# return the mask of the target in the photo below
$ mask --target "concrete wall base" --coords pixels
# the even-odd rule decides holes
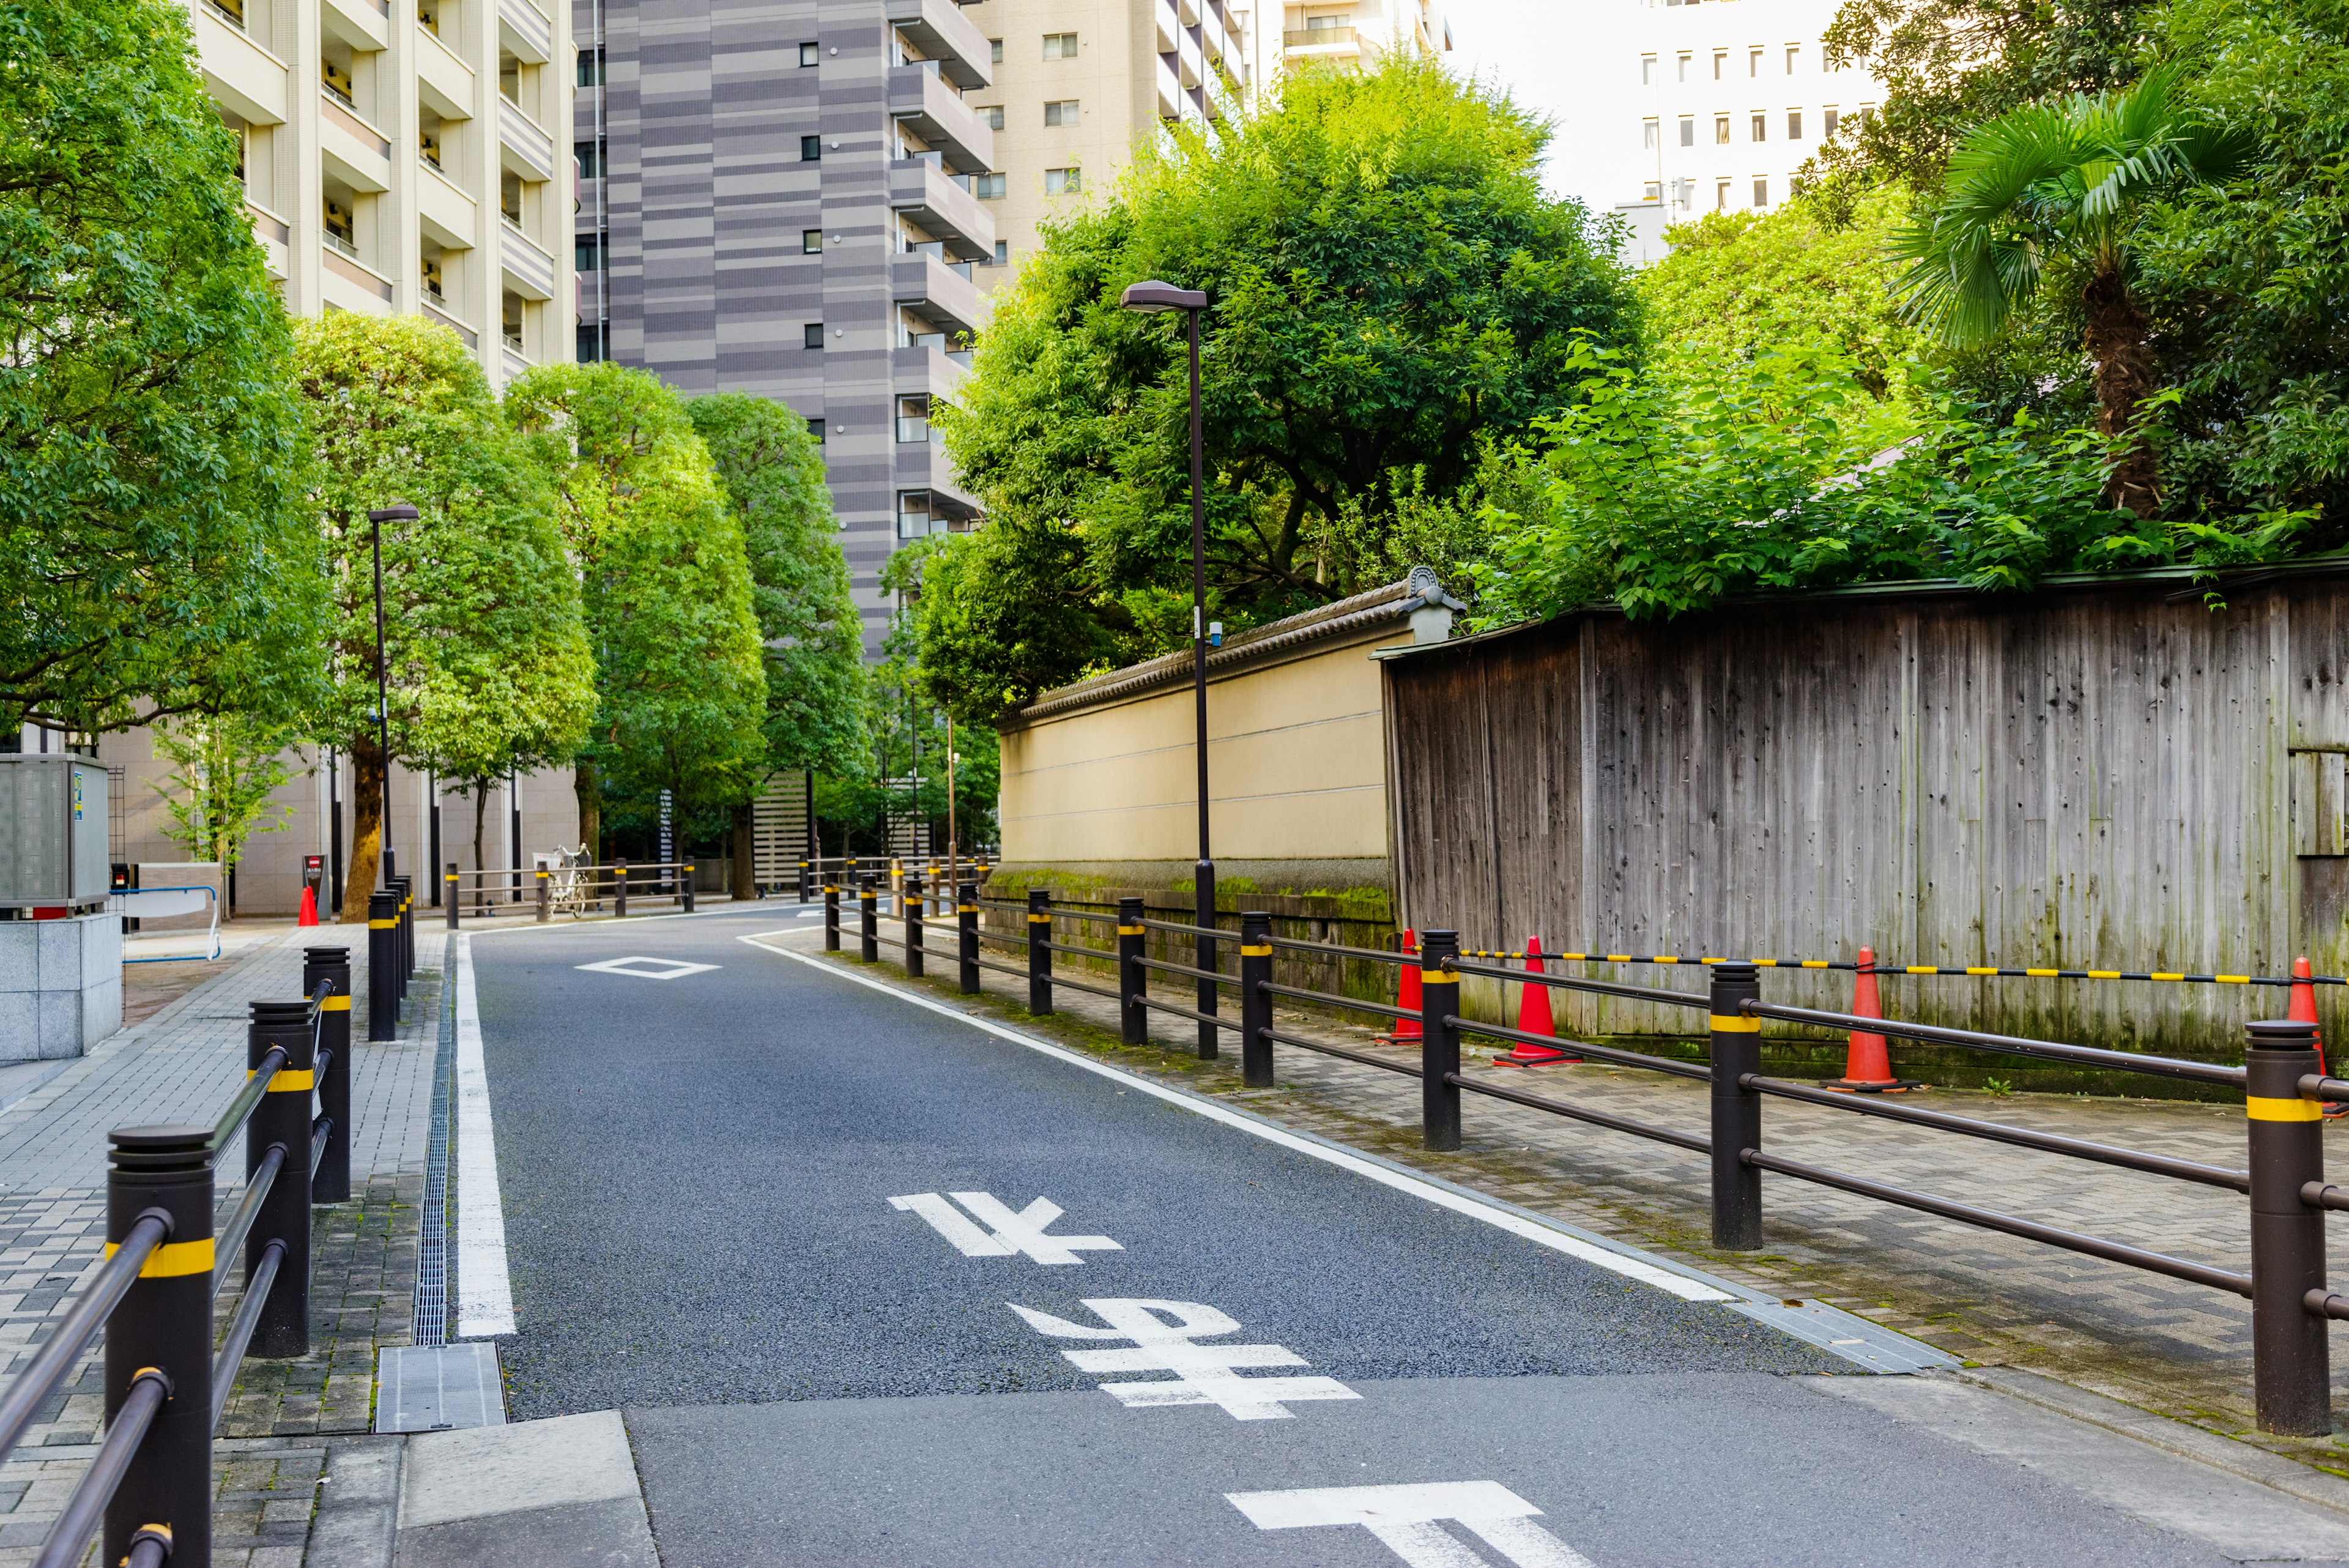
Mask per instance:
[[[76,1057],[120,1028],[122,1018],[122,941],[119,916],[105,912],[69,919],[0,922],[0,1064]]]

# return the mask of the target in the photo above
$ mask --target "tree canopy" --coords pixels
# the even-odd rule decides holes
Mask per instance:
[[[194,70],[187,10],[171,0],[40,0],[0,8],[0,730],[28,721],[58,729],[118,730],[168,713],[239,708],[282,717],[300,712],[316,696],[316,539],[299,505],[304,452],[287,319],[267,278],[234,173],[234,146]]]
[[[999,299],[958,405],[937,415],[958,471],[988,506],[989,527],[956,539],[930,561],[922,601],[926,647],[951,651],[957,712],[981,719],[1097,661],[1157,653],[1189,636],[1188,360],[1182,314],[1138,317],[1118,304],[1125,286],[1152,276],[1206,293],[1200,347],[1215,612],[1236,627],[1347,596],[1427,557],[1445,566],[1473,548],[1475,499],[1485,452],[1567,406],[1578,374],[1571,350],[1578,337],[1625,346],[1637,339],[1637,304],[1601,234],[1578,205],[1546,199],[1537,171],[1547,129],[1501,96],[1399,53],[1362,76],[1306,70],[1287,78],[1278,101],[1226,127],[1216,140],[1180,130],[1166,149],[1141,156],[1105,201],[1045,226],[1043,246]]]

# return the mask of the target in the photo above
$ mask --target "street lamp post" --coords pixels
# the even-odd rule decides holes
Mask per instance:
[[[1122,293],[1122,306],[1143,315],[1179,309],[1186,316],[1189,359],[1195,719],[1198,846],[1195,871],[1196,924],[1204,929],[1216,926],[1215,869],[1210,850],[1206,698],[1207,629],[1205,617],[1203,426],[1199,349],[1199,317],[1207,305],[1207,295],[1152,279],[1130,286]],[[1198,1026],[1197,1055],[1208,1059],[1218,1054],[1218,1026],[1202,1022]],[[1204,971],[1217,970],[1217,945],[1211,938],[1197,938],[1195,967]],[[1212,1016],[1216,1011],[1217,986],[1205,979],[1197,984],[1197,1012]]]
[[[382,564],[381,559],[381,525],[387,522],[414,522],[419,518],[419,508],[404,502],[385,508],[370,510],[375,608],[376,652],[378,700],[376,716],[378,723],[378,886],[388,886],[384,880],[389,806],[389,756],[388,738],[388,680],[385,647]]]

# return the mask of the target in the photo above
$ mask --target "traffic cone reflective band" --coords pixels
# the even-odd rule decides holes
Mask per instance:
[[[302,891],[297,921],[297,926],[309,927],[319,925],[319,921],[314,888],[305,885]]]
[[[1402,966],[1396,1006],[1413,1016],[1397,1022],[1391,1031],[1375,1038],[1390,1043],[1416,1042],[1423,1038],[1423,1029],[1419,1015],[1423,1006],[1422,983],[1419,964],[1411,961]],[[1401,952],[1415,960],[1419,949],[1414,929],[1407,929],[1402,937]]]
[[[1920,1085],[1917,1081],[1894,1078],[1889,1066],[1887,1037],[1879,1033],[1855,1031],[1849,1035],[1846,1075],[1840,1079],[1823,1081],[1822,1086],[1832,1090],[1867,1093],[1902,1092]],[[1859,948],[1852,1013],[1875,1020],[1883,1018],[1872,948]]]
[[[2295,958],[2292,970],[2292,981],[2289,992],[2288,1020],[2318,1025],[2318,1019],[2310,961],[2304,955]],[[2326,1102],[2322,1114],[2328,1118],[2349,1115],[2349,1104]],[[2320,1025],[2315,1039],[2320,1075],[2327,1073]]]
[[[1557,1033],[1548,987],[1530,983],[1522,985],[1517,1027],[1520,1032],[1557,1039]],[[1584,1059],[1562,1050],[1518,1042],[1509,1053],[1495,1057],[1495,1064],[1527,1066],[1564,1063],[1578,1063]],[[1534,973],[1544,973],[1544,961],[1539,950],[1538,937],[1528,937],[1526,943],[1526,970]]]

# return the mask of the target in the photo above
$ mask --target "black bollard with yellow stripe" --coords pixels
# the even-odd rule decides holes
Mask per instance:
[[[1052,929],[1050,896],[1047,890],[1030,888],[1027,896],[1027,929],[1029,994],[1029,1011],[1031,1016],[1045,1016],[1054,1012],[1051,984],[1051,953],[1049,946]]]
[[[449,862],[444,876],[444,924],[446,929],[454,930],[460,928],[460,874],[457,862]]]
[[[1455,965],[1459,950],[1456,931],[1437,929],[1421,932],[1423,1124],[1424,1147],[1435,1151],[1455,1151],[1462,1146],[1461,1090],[1453,1080],[1461,1066],[1458,1026],[1450,1021],[1459,1015],[1460,982]]]
[[[1265,1037],[1273,1022],[1272,997],[1261,988],[1272,980],[1272,947],[1268,912],[1242,912],[1241,919],[1240,963],[1243,1075],[1247,1087],[1270,1087],[1274,1083],[1272,1042]]]
[[[351,974],[347,947],[314,947],[305,949],[303,985],[305,994],[315,996],[322,980],[331,987],[321,1006],[316,1044],[326,1060],[319,1080],[320,1112],[329,1122],[327,1142],[313,1180],[313,1201],[334,1205],[349,1199],[350,1057]]]
[[[1763,1245],[1761,1171],[1744,1160],[1744,1153],[1761,1147],[1761,1096],[1743,1080],[1760,1072],[1759,1020],[1742,1012],[1742,1003],[1759,998],[1758,970],[1749,962],[1731,962],[1715,966],[1710,972],[1711,1150],[1713,1245],[1727,1250],[1754,1250]]]
[[[982,988],[979,963],[978,884],[966,881],[957,887],[957,983],[961,994],[978,994]]]
[[[837,951],[841,950],[840,888],[838,882],[828,877],[823,888],[823,951]]]
[[[859,874],[858,893],[860,929],[860,960],[870,964],[878,961],[877,923],[878,897],[874,872],[866,871]]]
[[[395,934],[394,996],[404,1003],[414,971],[411,889],[409,878],[404,876],[388,877],[388,887],[395,898]]]
[[[367,900],[368,924],[369,1014],[367,1038],[371,1043],[395,1040],[398,1031],[398,964],[397,901],[395,894],[386,890],[370,894]]]
[[[1131,896],[1119,898],[1117,931],[1118,935],[1120,1009],[1122,1042],[1129,1046],[1147,1044],[1148,1009],[1137,999],[1147,992],[1147,971],[1143,961],[1146,955],[1147,931],[1143,924],[1145,905],[1142,896]]]
[[[249,1353],[269,1360],[305,1355],[309,1347],[308,1303],[311,1241],[312,1106],[316,1085],[313,1038],[306,1002],[254,1002],[248,1033],[248,1071],[257,1068],[273,1047],[282,1047],[286,1054],[248,1124],[245,1137],[248,1181],[260,1168],[273,1147],[284,1148],[284,1164],[261,1204],[245,1244],[245,1278],[248,1289],[270,1246],[283,1244],[283,1252],[258,1320]]]
[[[682,912],[689,914],[696,911],[695,867],[691,863],[682,867],[680,888]]]
[[[2328,1320],[2308,1303],[2325,1293],[2324,1210],[2308,1201],[2303,1189],[2323,1189],[2323,1106],[2302,1094],[2301,1079],[2320,1074],[2314,1023],[2280,1020],[2247,1023],[2246,1097],[2249,1157],[2255,1409],[2260,1428],[2278,1434],[2321,1435],[2330,1432]]]
[[[924,976],[924,916],[925,907],[924,886],[921,872],[910,870],[905,875],[901,909],[904,929],[904,960],[907,976],[918,978]]]
[[[106,1510],[98,1562],[120,1563],[139,1531],[151,1524],[169,1528],[176,1559],[185,1564],[211,1562],[212,1454],[212,1356],[214,1180],[209,1127],[149,1125],[111,1130],[106,1252],[112,1255],[144,1214],[160,1214],[168,1231],[108,1321],[104,1346],[106,1416],[110,1426],[142,1374],[161,1373],[169,1395],[140,1442]]]

